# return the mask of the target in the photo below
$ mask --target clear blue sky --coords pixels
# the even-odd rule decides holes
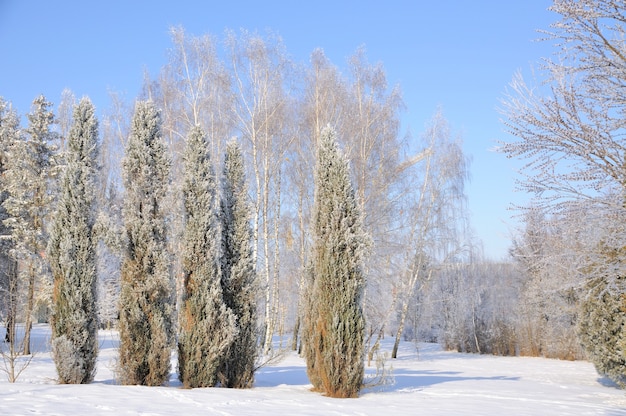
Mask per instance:
[[[288,52],[296,61],[306,62],[314,48],[321,47],[335,65],[345,69],[345,59],[363,44],[371,62],[383,61],[390,84],[400,84],[407,109],[403,116],[404,129],[410,128],[416,137],[439,105],[455,132],[463,137],[465,153],[472,158],[470,182],[467,189],[473,229],[484,244],[486,254],[493,259],[503,258],[509,246],[513,212],[508,209],[512,203],[523,203],[529,197],[513,191],[516,166],[520,164],[492,151],[496,140],[511,140],[504,132],[497,108],[508,84],[517,70],[529,75],[532,67],[551,54],[551,44],[535,41],[539,36],[536,29],[545,29],[559,17],[546,9],[551,5],[551,0],[400,0],[372,1],[368,0],[266,1],[119,0],[99,1],[0,0],[0,94],[22,114],[29,112],[32,99],[42,93],[56,105],[64,88],[70,88],[78,97],[88,95],[100,111],[109,105],[108,90],[123,92],[130,101],[139,93],[144,69],[154,76],[166,60],[166,52],[170,45],[168,28],[180,24],[192,35],[210,33],[222,38],[225,29],[272,30],[282,37]]]

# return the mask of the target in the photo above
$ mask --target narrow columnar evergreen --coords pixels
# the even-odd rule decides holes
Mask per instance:
[[[626,279],[619,277],[609,279],[604,277],[591,280],[587,286],[589,290],[588,296],[582,304],[579,320],[579,333],[581,342],[586,351],[588,358],[595,366],[599,374],[606,376],[615,382],[622,388],[626,388],[626,295],[621,291],[616,293],[608,288],[608,281],[613,281],[623,288]]]
[[[143,385],[162,385],[168,380],[170,369],[170,356],[174,341],[174,291],[166,243],[166,221],[162,206],[168,187],[170,164],[161,135],[161,122],[159,113],[151,102],[137,102],[123,164],[123,174],[126,195],[123,210],[126,244],[122,267],[119,320],[120,345],[119,350],[118,374],[122,384]]]
[[[221,235],[218,210],[217,185],[209,153],[209,143],[201,129],[197,126],[189,133],[184,158],[184,181],[183,190],[185,221],[183,251],[184,290],[181,310],[178,352],[179,378],[185,387],[213,387],[220,381],[219,373],[226,353],[237,333],[236,319],[231,310],[225,305],[221,284],[221,253],[220,249]]]
[[[48,248],[48,255],[54,279],[52,326],[52,350],[60,384],[77,384],[88,383],[93,380],[98,349],[96,303],[96,244],[93,233],[95,218],[95,208],[97,161],[99,151],[98,136],[98,125],[93,106],[89,98],[83,98],[75,108],[67,145],[66,163],[61,182],[61,192],[53,222]]]
[[[256,303],[259,290],[252,253],[252,245],[251,210],[249,205],[242,152],[236,142],[232,141],[227,146],[224,163],[223,180],[223,196],[221,208],[222,229],[223,265],[222,284],[226,305],[235,313],[239,330],[227,353],[222,371],[222,384],[227,387],[238,388],[250,388],[254,381],[254,372],[257,355],[257,312]]]
[[[306,291],[304,341],[308,375],[315,388],[332,397],[348,398],[357,396],[362,386],[364,371],[364,318],[362,308],[362,300],[365,282],[361,266],[367,238],[362,229],[362,218],[350,180],[348,162],[339,152],[333,128],[326,127],[321,134],[315,176],[315,188],[312,231],[313,243],[310,263],[307,271],[308,287]]]

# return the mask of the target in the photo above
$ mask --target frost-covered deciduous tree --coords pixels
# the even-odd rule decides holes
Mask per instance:
[[[170,29],[172,47],[168,52],[168,62],[162,69],[157,79],[145,87],[163,110],[163,130],[166,135],[170,149],[182,156],[186,139],[191,130],[196,126],[200,126],[209,138],[209,147],[214,159],[213,164],[217,167],[217,162],[224,151],[225,141],[231,131],[231,118],[229,112],[231,108],[233,96],[230,92],[230,80],[223,63],[219,60],[218,41],[211,35],[191,36],[181,27],[174,27]]]
[[[445,349],[466,352],[502,355],[515,355],[521,342],[517,337],[517,315],[510,312],[518,310],[519,286],[519,274],[515,272],[515,267],[509,263],[496,263],[475,261],[471,263],[448,263],[438,267],[428,290],[427,309],[436,309],[435,319],[431,321],[428,331],[437,330],[437,339]]]
[[[42,95],[33,100],[32,111],[28,115],[28,127],[10,146],[5,175],[8,197],[4,202],[4,206],[10,216],[4,222],[11,230],[11,236],[14,246],[13,250],[19,264],[19,279],[26,288],[25,333],[23,348],[23,354],[30,354],[30,333],[36,299],[36,292],[41,289],[44,293],[44,299],[48,296],[46,289],[49,283],[47,265],[43,258],[47,240],[46,224],[53,199],[51,188],[55,172],[55,152],[57,135],[52,131],[55,116],[50,109],[52,105]]]
[[[4,99],[0,98],[0,311],[5,317],[6,332],[4,340],[10,344],[14,340],[18,298],[17,263],[12,252],[14,245],[11,239],[11,229],[3,222],[10,217],[3,203],[9,196],[5,174],[8,164],[10,146],[18,139],[19,131],[19,121],[16,113]]]
[[[280,224],[282,167],[285,163],[285,156],[293,137],[289,132],[289,119],[290,101],[288,93],[290,63],[280,39],[275,37],[265,38],[242,30],[240,37],[230,32],[226,40],[229,56],[234,98],[231,112],[236,132],[242,139],[252,172],[253,214],[252,226],[254,239],[253,252],[258,274],[264,280],[265,302],[265,329],[263,337],[263,351],[267,354],[272,348],[272,337],[279,323],[279,298],[281,241],[278,237]]]
[[[459,262],[463,255],[466,233],[463,222],[465,197],[464,192],[464,184],[467,177],[467,158],[463,155],[461,143],[451,137],[448,124],[441,112],[437,111],[424,135],[424,163],[420,165],[422,171],[411,170],[417,189],[409,193],[408,202],[402,216],[407,229],[405,245],[402,249],[404,256],[404,266],[399,275],[395,289],[399,317],[392,357],[396,358],[399,345],[404,329],[410,303],[413,299],[415,292],[426,286],[438,264]]]
[[[510,254],[521,274],[520,282],[521,286],[519,309],[517,313],[520,355],[544,356],[549,358],[576,359],[584,357],[576,331],[577,320],[579,316],[581,295],[585,297],[580,283],[583,279],[587,258],[580,254],[588,251],[587,245],[595,240],[593,233],[602,228],[575,212],[547,215],[530,207],[524,214],[525,229],[514,239]]]
[[[118,303],[120,291],[120,276],[123,253],[123,216],[122,212],[124,194],[121,186],[122,182],[122,162],[125,148],[128,140],[132,115],[132,110],[118,93],[110,93],[111,107],[102,116],[99,129],[101,138],[99,165],[99,175],[97,189],[97,198],[99,211],[96,226],[97,232],[100,238],[97,251],[98,267],[98,313],[100,325],[107,328],[117,324],[118,316]]]
[[[254,381],[255,361],[258,355],[257,338],[257,310],[256,305],[259,290],[252,253],[252,230],[250,225],[251,215],[245,178],[243,155],[237,143],[233,141],[227,144],[223,175],[223,194],[221,208],[223,258],[222,267],[222,286],[226,305],[233,311],[238,323],[238,332],[226,355],[222,371],[222,384],[228,387],[241,388],[251,387]]]
[[[503,106],[507,129],[517,140],[502,144],[500,149],[508,157],[525,160],[520,187],[536,195],[536,206],[553,212],[565,209],[594,213],[596,218],[607,215],[625,218],[624,203],[626,196],[626,140],[623,134],[626,107],[623,86],[626,82],[626,5],[620,0],[557,0],[550,9],[561,16],[561,20],[553,24],[546,39],[553,40],[558,48],[556,57],[545,63],[546,88],[532,88],[518,75],[511,84],[512,92],[504,101]],[[606,244],[620,249],[625,239],[624,230],[607,220]]]
[[[622,296],[626,291],[620,279],[626,274],[624,261],[611,261],[605,257],[607,251],[621,253],[626,241],[626,229],[623,225],[626,217],[626,139],[624,135],[626,104],[624,89],[626,82],[626,3],[616,0],[556,0],[550,8],[562,18],[553,24],[546,37],[555,42],[558,49],[556,58],[545,61],[546,82],[542,88],[531,88],[518,76],[512,83],[512,94],[503,102],[507,129],[518,140],[502,145],[501,149],[507,156],[524,160],[522,188],[537,195],[537,206],[553,213],[585,217],[586,222],[598,225],[593,237],[601,234],[602,244],[583,244],[570,254],[586,261],[581,269],[592,281],[601,277],[608,280],[606,289],[616,296]],[[597,304],[602,305],[601,293],[597,293]],[[596,346],[586,345],[593,350]]]
[[[93,380],[98,349],[97,331],[96,290],[97,279],[96,264],[96,241],[94,233],[96,192],[97,166],[99,149],[98,136],[98,124],[93,106],[89,98],[83,98],[74,110],[72,127],[69,132],[65,157],[66,166],[63,171],[61,183],[61,192],[53,219],[48,247],[48,255],[54,280],[53,305],[51,320],[52,334],[51,342],[53,355],[60,383],[67,384],[85,384]]]
[[[123,196],[118,192],[116,183],[111,181],[104,189],[105,195],[99,197],[99,214],[96,223],[96,232],[100,238],[97,247],[97,270],[98,274],[97,295],[98,323],[101,327],[109,329],[117,324],[118,316],[118,303],[120,291],[120,273],[122,261],[122,247],[121,240],[123,225],[122,214]],[[99,164],[101,177],[107,174],[101,170],[103,165]],[[103,185],[102,179],[99,186]]]
[[[221,230],[218,211],[219,205],[217,184],[209,152],[209,145],[202,128],[196,127],[189,133],[184,159],[184,180],[183,189],[185,224],[183,239],[182,263],[184,276],[183,298],[180,314],[180,325],[178,347],[178,356],[179,378],[186,387],[213,387],[219,382],[219,373],[226,358],[226,353],[237,334],[236,317],[224,301],[221,283]]]
[[[350,179],[348,162],[340,153],[336,142],[335,133],[331,127],[326,127],[321,134],[316,167],[312,234],[313,242],[308,275],[305,305],[303,340],[308,375],[315,388],[332,397],[356,397],[362,387],[364,371],[364,335],[365,325],[362,304],[365,281],[362,269],[363,255],[368,239],[363,230],[362,217]]]
[[[67,149],[67,142],[73,122],[73,117],[74,109],[77,103],[74,93],[70,89],[66,88],[62,92],[60,101],[57,110],[57,121],[59,137],[59,151],[63,154]]]
[[[118,374],[122,384],[161,385],[168,380],[170,368],[170,356],[174,338],[174,306],[173,285],[167,248],[166,223],[162,205],[168,188],[170,164],[161,135],[160,118],[158,111],[151,102],[141,101],[136,103],[123,165],[123,173],[125,189],[125,201],[123,210],[126,244],[121,273],[120,314],[119,330],[120,336]]]
[[[623,133],[625,104],[623,86],[626,81],[626,44],[624,22],[626,18],[626,4],[615,0],[557,0],[550,9],[561,15],[562,20],[552,25],[552,31],[546,35],[560,46],[555,60],[547,60],[545,66],[548,89],[532,88],[518,75],[512,83],[512,93],[503,101],[508,131],[519,140],[503,144],[500,150],[509,157],[524,159],[528,162],[522,172],[527,174],[521,184],[523,188],[541,197],[541,201],[554,206],[555,202],[590,199],[621,205],[624,199],[626,153]],[[609,196],[614,193],[621,197],[617,200]]]

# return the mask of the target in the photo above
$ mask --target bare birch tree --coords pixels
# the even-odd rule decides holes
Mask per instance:
[[[66,88],[62,91],[60,101],[57,110],[57,118],[59,138],[59,150],[62,154],[66,149],[66,145],[72,124],[73,118],[73,110],[76,103],[76,98],[73,92],[70,89]]]
[[[230,60],[230,68],[235,98],[232,112],[236,133],[241,136],[245,145],[243,149],[248,152],[253,182],[251,189],[253,193],[253,257],[258,266],[258,273],[264,280],[265,328],[263,340],[263,351],[267,354],[272,347],[272,337],[277,322],[280,270],[280,240],[276,238],[276,231],[279,226],[281,173],[284,157],[291,141],[287,118],[289,101],[287,91],[290,62],[288,61],[281,39],[268,37],[268,39],[243,31],[239,36],[232,32],[228,34],[226,42]]]
[[[547,39],[555,42],[558,48],[556,58],[544,61],[546,88],[532,88],[518,74],[511,84],[511,93],[502,101],[506,128],[517,140],[504,144],[499,148],[507,157],[525,160],[519,187],[537,196],[536,205],[554,212],[562,209],[588,211],[592,206],[598,217],[608,215],[607,210],[623,216],[626,180],[626,143],[623,135],[626,107],[623,86],[626,82],[626,45],[624,23],[626,19],[626,7],[622,2],[613,0],[557,0],[550,9],[562,16],[546,33]],[[616,247],[623,245],[623,229],[610,224],[614,232],[610,244]]]
[[[385,327],[388,313],[392,308],[392,297],[388,295],[391,291],[394,278],[398,273],[395,256],[399,252],[398,233],[401,225],[398,221],[405,190],[406,169],[416,162],[405,156],[406,144],[399,131],[400,112],[404,107],[399,86],[389,87],[383,65],[379,63],[372,64],[368,61],[364,48],[359,48],[348,60],[349,75],[347,81],[347,100],[344,107],[338,134],[351,165],[352,176],[359,201],[364,213],[364,226],[373,242],[365,267],[368,282],[365,299],[368,328],[368,335],[381,334]]]
[[[447,122],[439,111],[433,118],[424,135],[424,163],[420,165],[421,172],[415,169],[414,183],[419,184],[408,205],[405,205],[406,215],[404,219],[409,226],[405,246],[404,268],[394,289],[397,297],[399,317],[392,354],[392,358],[396,358],[399,345],[405,326],[410,304],[416,291],[421,289],[431,278],[438,264],[452,262],[460,262],[463,257],[464,219],[464,184],[468,176],[467,169],[467,158],[463,155],[461,143],[452,138]]]
[[[225,148],[225,142],[232,130],[230,113],[232,96],[230,92],[230,79],[222,60],[218,58],[217,41],[210,35],[195,36],[187,34],[182,27],[174,27],[169,30],[173,46],[168,52],[168,63],[163,67],[156,80],[147,83],[145,94],[157,102],[163,110],[163,130],[174,158],[172,165],[176,166],[184,150],[184,145],[190,131],[198,125],[206,132],[211,153],[216,156],[213,163],[216,168]],[[182,175],[178,172],[173,172],[175,178]]]

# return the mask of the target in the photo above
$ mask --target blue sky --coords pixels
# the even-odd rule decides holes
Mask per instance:
[[[210,33],[222,38],[225,29],[272,30],[281,36],[288,52],[296,62],[306,62],[314,49],[320,46],[335,65],[345,69],[345,59],[364,44],[370,61],[384,63],[389,84],[400,84],[407,109],[402,115],[403,126],[417,137],[439,105],[454,131],[463,137],[465,153],[472,158],[471,179],[467,189],[473,230],[483,241],[486,255],[496,260],[504,257],[510,244],[510,234],[515,223],[509,206],[526,202],[529,196],[514,191],[515,171],[520,164],[492,151],[498,140],[512,140],[504,131],[497,108],[513,75],[518,70],[529,76],[532,69],[553,52],[548,42],[536,42],[538,29],[547,29],[559,16],[547,10],[551,0],[439,0],[335,1],[319,0],[312,2],[278,1],[161,1],[127,0],[91,1],[0,0],[0,94],[22,114],[29,112],[32,99],[42,93],[56,105],[64,88],[70,88],[78,97],[88,95],[100,111],[109,105],[108,90],[123,92],[130,101],[138,94],[145,69],[154,76],[165,62],[169,42],[168,27],[182,25],[190,35]]]

